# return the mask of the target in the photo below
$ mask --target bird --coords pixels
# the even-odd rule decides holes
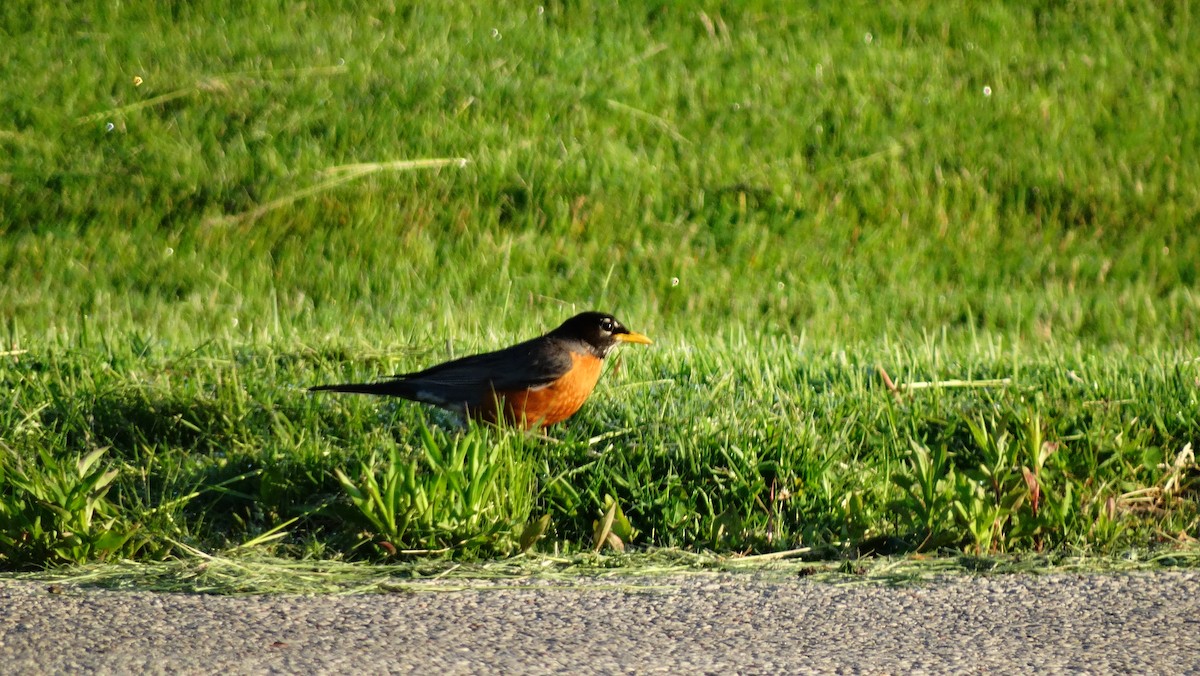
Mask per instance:
[[[495,351],[458,358],[420,371],[396,375],[377,382],[320,385],[309,388],[310,392],[354,393],[393,396],[434,405],[468,417],[494,424],[501,421],[528,429],[550,426],[568,419],[578,411],[591,394],[600,377],[603,359],[620,343],[653,344],[647,336],[629,330],[611,314],[591,310],[575,315],[544,335]]]

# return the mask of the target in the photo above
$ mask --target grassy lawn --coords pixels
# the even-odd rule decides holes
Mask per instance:
[[[0,570],[238,550],[291,558],[405,560],[433,556],[486,560],[528,550],[557,554],[669,547],[696,554],[800,552],[818,559],[900,552],[1117,556],[1132,552],[1193,552],[1199,535],[1200,355],[1200,19],[1187,2],[899,3],[881,8],[857,3],[378,3],[340,12],[309,3],[2,3],[0,11],[0,507]],[[470,425],[415,403],[306,394],[308,385],[395,374],[535,336],[585,308],[610,311],[656,344],[623,348],[581,413],[543,435]]]

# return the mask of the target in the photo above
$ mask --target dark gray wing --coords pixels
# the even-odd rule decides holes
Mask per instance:
[[[388,384],[396,388],[396,393],[408,398],[444,405],[464,405],[469,408],[481,407],[492,391],[506,391],[540,387],[549,384],[566,374],[573,365],[569,349],[551,338],[541,337],[497,351],[459,358],[422,371],[394,376]]]

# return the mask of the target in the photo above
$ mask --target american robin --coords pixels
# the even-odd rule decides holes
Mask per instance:
[[[528,428],[552,425],[568,418],[577,412],[592,392],[600,376],[602,359],[620,342],[652,344],[646,336],[629,330],[611,315],[598,312],[584,312],[573,317],[545,335],[496,351],[459,358],[418,372],[397,375],[381,382],[315,386],[309,390],[388,395],[431,404],[492,423],[502,420]]]

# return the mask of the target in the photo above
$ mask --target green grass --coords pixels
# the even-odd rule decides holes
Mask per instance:
[[[0,371],[0,568],[19,568],[123,558],[146,561],[238,548],[304,558],[502,557],[527,549],[566,555],[617,546],[735,554],[803,550],[815,558],[911,551],[996,555],[1189,550],[1200,535],[1194,449],[1200,447],[1200,156],[1200,24],[1187,3],[904,3],[885,7],[712,3],[397,4],[343,12],[296,4],[16,4],[0,8]],[[657,343],[623,351],[584,410],[543,438],[505,429],[457,428],[448,416],[410,403],[305,394],[308,385],[400,372],[536,335],[580,309],[608,309]]]

